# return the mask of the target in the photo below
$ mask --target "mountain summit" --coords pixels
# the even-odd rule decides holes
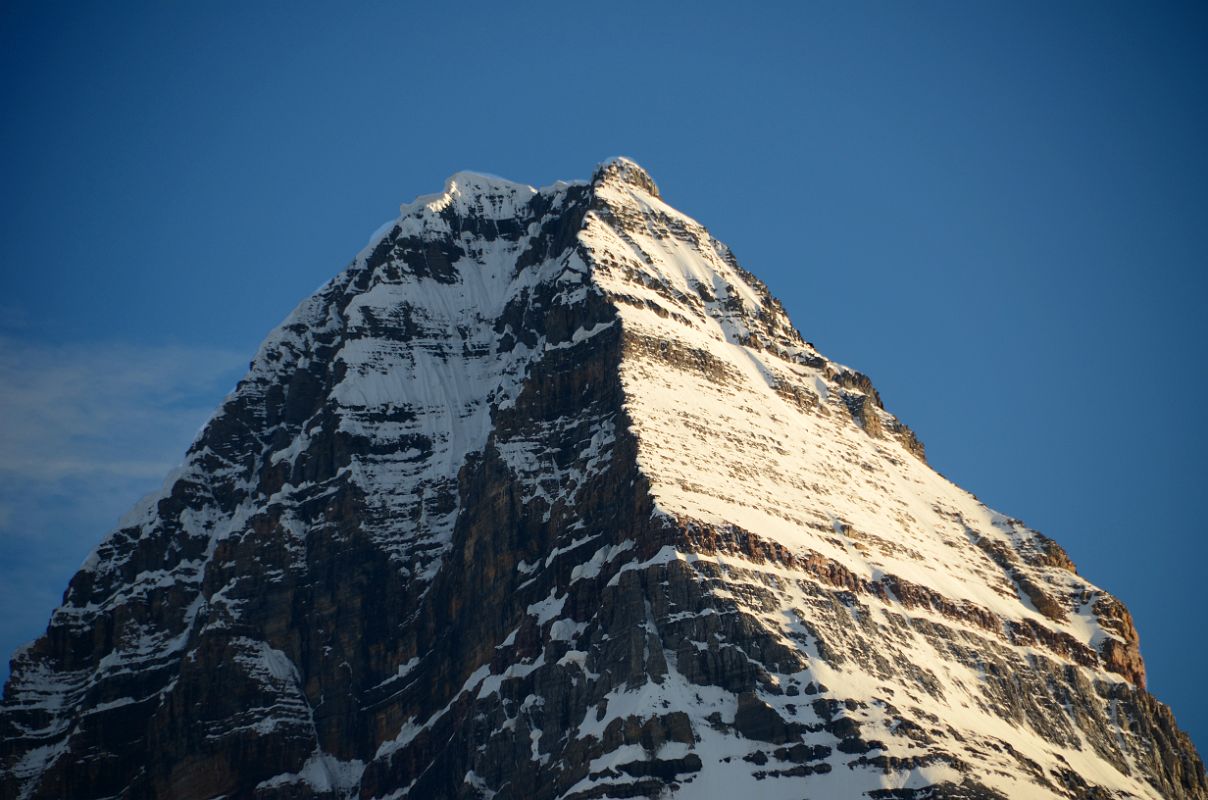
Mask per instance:
[[[345,270],[300,305],[270,337],[161,491],[135,508],[75,574],[43,637],[16,653],[0,711],[0,798],[735,798],[1207,798],[1204,766],[1167,708],[1146,692],[1137,634],[1123,604],[1082,577],[1055,542],[988,508],[926,466],[922,443],[884,406],[868,377],[827,359],[801,337],[770,292],[699,224],[663,202],[652,178],[631,160],[610,160],[587,181],[535,188],[472,172],[453,175],[442,192],[407,203]]]

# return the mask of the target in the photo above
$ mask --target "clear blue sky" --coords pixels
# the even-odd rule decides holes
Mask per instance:
[[[600,159],[626,153],[650,169],[670,202],[706,223],[782,300],[803,333],[830,356],[871,374],[890,408],[920,432],[935,467],[1000,511],[1021,518],[1066,545],[1084,575],[1120,596],[1135,613],[1154,690],[1203,747],[1208,746],[1203,575],[1208,559],[1203,511],[1208,259],[1208,6],[1104,2],[723,4],[419,3],[237,3],[7,3],[0,5],[0,594],[0,650],[8,652],[40,631],[74,568],[138,496],[154,488],[240,373],[261,338],[302,298],[342,267],[401,202],[434,190],[456,169],[477,169],[536,184],[586,176]]]

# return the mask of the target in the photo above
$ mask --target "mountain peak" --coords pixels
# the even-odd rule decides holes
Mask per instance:
[[[599,165],[593,173],[592,184],[615,183],[637,188],[657,198],[660,194],[657,185],[647,171],[634,161],[624,156],[617,156],[606,160]]]
[[[443,191],[419,196],[413,200],[400,206],[400,213],[404,217],[418,213],[428,212],[437,213],[451,207],[456,214],[470,213],[490,219],[502,219],[515,216],[519,206],[527,202],[538,190],[526,184],[512,181],[487,173],[464,170],[455,173],[446,179]]]
[[[0,798],[227,797],[285,800],[675,797],[1006,798],[1124,797],[1205,800],[1204,767],[1168,710],[1146,692],[1137,632],[1123,604],[1079,574],[1055,542],[991,509],[929,468],[911,431],[883,406],[869,378],[827,359],[803,341],[776,300],[705,227],[658,200],[651,177],[630,159],[611,159],[586,182],[538,189],[480,173],[455,173],[441,193],[416,199],[348,267],[305,301],[266,340],[248,373],[199,435],[180,470],[106,538],[72,581],[43,638],[15,654],[0,710]]]

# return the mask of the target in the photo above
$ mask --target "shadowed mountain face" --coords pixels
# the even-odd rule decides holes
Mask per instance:
[[[921,442],[884,407],[867,377],[826,359],[798,334],[775,299],[701,226],[664,203],[648,174],[621,158],[602,165],[590,181],[537,189],[467,172],[451,177],[444,192],[408,203],[344,272],[303,303],[273,334],[160,493],[136,507],[75,575],[44,636],[16,654],[0,711],[0,798],[792,798],[1207,798],[1204,767],[1169,711],[1146,692],[1137,634],[1123,605],[1082,577],[1055,542],[986,507],[927,467]]]

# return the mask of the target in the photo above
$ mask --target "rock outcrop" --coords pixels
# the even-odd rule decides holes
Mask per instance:
[[[0,711],[0,798],[602,798],[607,797],[1208,798],[1203,764],[1167,708],[1146,693],[1136,630],[1122,604],[1080,576],[1055,542],[981,504],[927,467],[921,442],[885,408],[868,377],[823,358],[792,326],[779,303],[701,226],[664,203],[652,178],[631,161],[611,160],[588,181],[536,189],[466,172],[453,176],[443,192],[407,204],[347,269],[302,304],[263,344],[247,375],[194,442],[183,467],[105,539],[75,577],[43,636],[16,654]]]

